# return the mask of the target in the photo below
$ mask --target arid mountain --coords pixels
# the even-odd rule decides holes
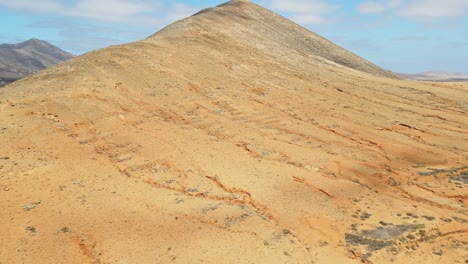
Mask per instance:
[[[29,40],[18,44],[0,44],[0,87],[17,80],[47,68],[53,65],[60,63],[73,57],[73,55],[62,50],[42,40],[34,39]]]
[[[108,48],[83,55],[0,89],[0,232],[0,262],[11,263],[463,263],[467,258],[467,162],[468,144],[467,95],[468,83],[423,83],[383,77],[393,75],[362,60],[279,16],[246,1],[233,1],[176,23],[143,41]],[[334,52],[345,54],[338,60]]]
[[[268,10],[245,1],[232,1],[214,8],[210,8],[203,10],[191,17],[173,24],[149,38],[173,37],[183,38],[190,34],[209,38],[220,39],[233,45],[253,48],[276,57],[289,56],[293,54],[298,54],[327,63],[334,63],[360,71],[367,72],[379,76],[398,78],[396,74],[388,71],[342,48],[322,37]]]
[[[466,74],[450,72],[433,71],[431,72],[427,72],[416,74],[401,74],[402,77],[412,80],[423,81],[427,81],[448,82],[468,82],[468,75]]]

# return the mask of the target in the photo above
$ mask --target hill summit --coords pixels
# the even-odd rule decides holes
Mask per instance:
[[[304,28],[285,18],[251,2],[242,0],[234,0],[213,8],[203,10],[190,17],[177,22],[150,37],[150,39],[163,37],[169,35],[173,37],[187,37],[194,36],[198,39],[217,39],[229,44],[245,48],[247,47],[279,57],[297,54],[308,56],[311,60],[324,59],[329,63],[333,63],[375,75],[393,78],[398,78],[397,75],[378,66],[350,52],[322,37]]]
[[[377,67],[281,17],[247,1],[232,1],[175,23],[144,40],[91,52],[71,59],[0,89],[0,262],[17,263],[458,263],[466,260],[467,182],[468,124],[466,98],[468,83],[437,83],[415,82],[393,78],[391,73]]]
[[[73,57],[73,55],[64,51],[57,47],[45,41],[37,39],[32,39],[16,44],[0,44],[0,86],[6,85],[8,83],[20,79],[69,59]]]

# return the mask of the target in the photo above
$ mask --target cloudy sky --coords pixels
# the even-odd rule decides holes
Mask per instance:
[[[436,70],[459,72],[468,74],[468,0],[345,0],[251,0],[270,9],[323,36],[369,60],[395,72],[412,73]],[[91,50],[142,39],[154,33],[166,25],[204,8],[217,5],[226,1],[206,0],[192,1],[182,0],[0,0],[0,43],[15,43],[32,38],[43,39],[68,51],[77,55]]]

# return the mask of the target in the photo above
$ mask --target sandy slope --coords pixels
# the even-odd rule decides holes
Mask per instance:
[[[0,90],[0,263],[361,263],[464,263],[468,257],[467,224],[467,95],[468,83],[420,83],[377,77],[341,66],[316,56],[276,47],[285,51],[284,56],[278,56],[270,49],[234,42],[241,37],[223,38],[211,32],[193,30],[174,34],[163,33],[140,42],[89,53]]]

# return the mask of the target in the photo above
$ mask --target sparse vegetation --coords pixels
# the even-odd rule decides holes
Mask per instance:
[[[395,244],[395,242],[393,241],[386,241],[380,240],[364,237],[360,235],[345,233],[345,238],[347,243],[353,245],[362,245],[366,246],[368,250],[379,250],[384,248]]]

